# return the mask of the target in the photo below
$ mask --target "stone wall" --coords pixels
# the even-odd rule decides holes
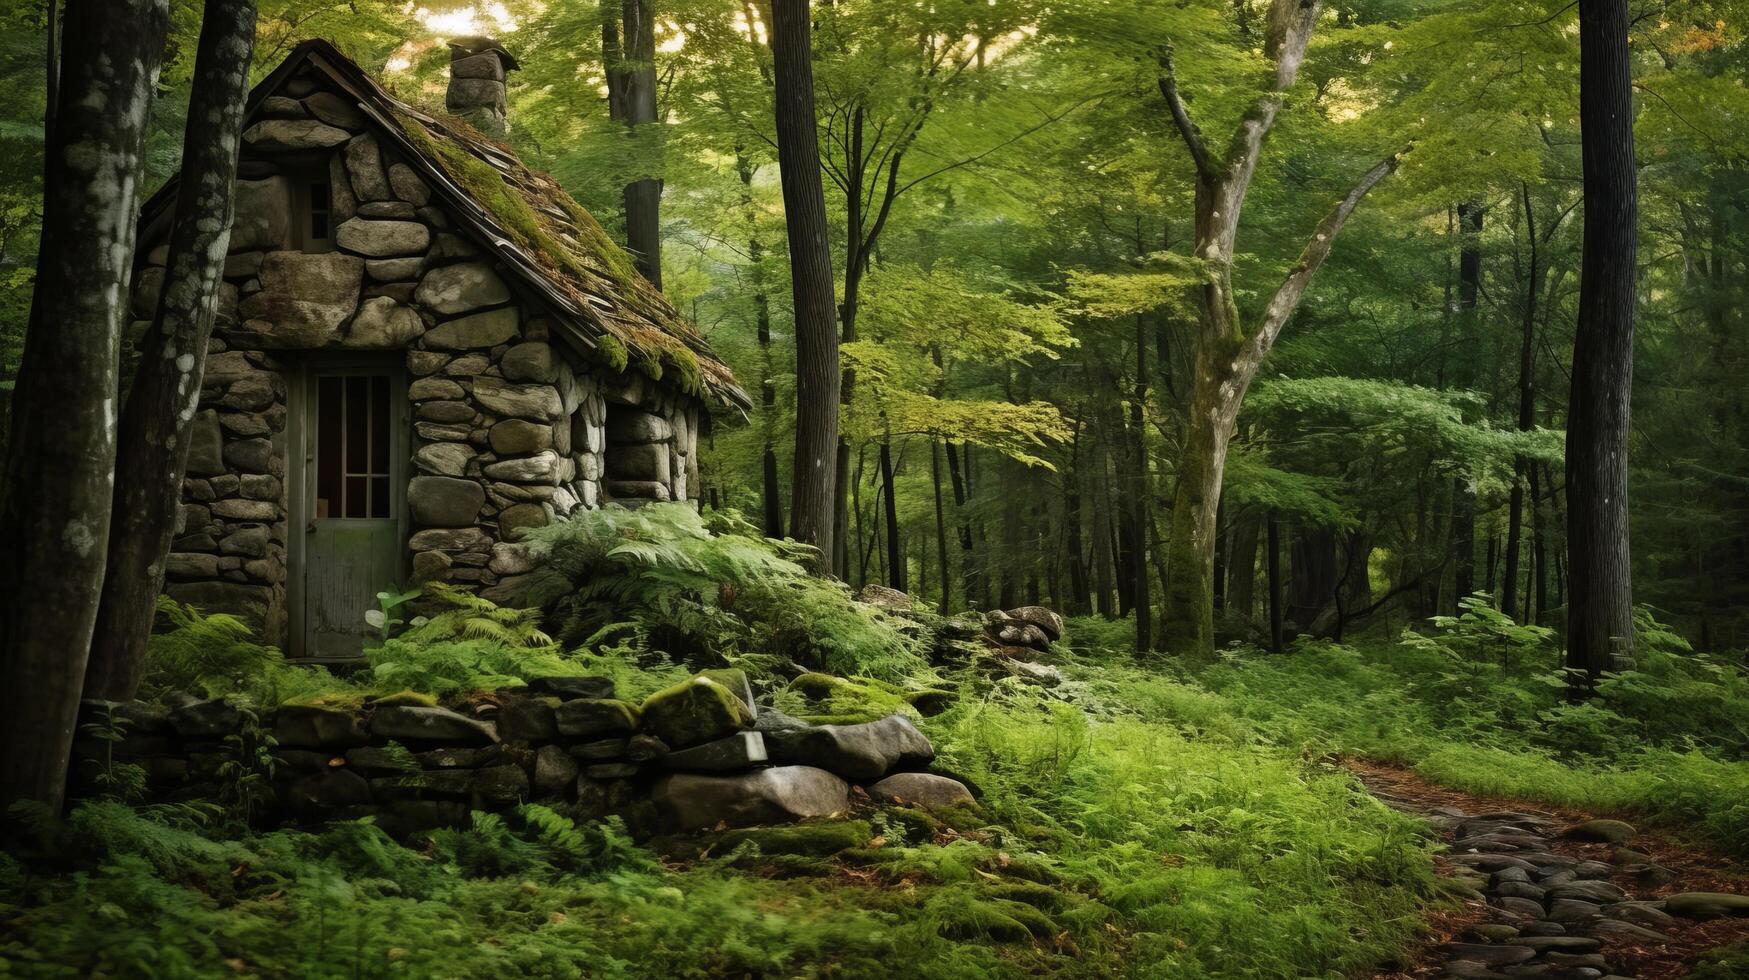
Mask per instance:
[[[587,362],[556,339],[549,318],[512,288],[490,256],[456,229],[445,207],[409,164],[383,148],[360,112],[312,73],[293,78],[264,104],[245,129],[233,235],[193,441],[180,528],[166,566],[167,592],[205,608],[244,614],[280,646],[286,643],[289,388],[311,352],[404,352],[412,425],[406,507],[411,523],[406,570],[412,578],[490,587],[529,570],[528,560],[512,542],[515,530],[547,523],[579,506],[691,498],[697,489],[695,445],[700,402],[645,379]],[[166,228],[147,229],[135,282],[133,338],[145,330],[163,283]],[[331,240],[309,244],[309,187],[326,182]]]
[[[255,819],[265,825],[373,817],[394,834],[466,823],[470,810],[507,809],[531,800],[558,806],[583,819],[619,814],[640,831],[687,830],[769,823],[847,812],[862,801],[898,798],[932,807],[971,803],[971,790],[953,778],[923,771],[935,757],[931,744],[904,715],[856,725],[814,725],[756,704],[743,674],[714,670],[635,702],[616,699],[613,681],[599,677],[551,677],[475,700],[466,711],[416,704],[383,704],[357,709],[291,705],[257,716],[235,700],[170,697],[165,704],[85,702],[75,754],[75,793],[93,793],[106,765],[136,765],[145,770],[150,800],[226,800],[249,772],[260,777]],[[271,772],[252,760],[264,734],[273,737]],[[96,738],[106,727],[117,739]]]

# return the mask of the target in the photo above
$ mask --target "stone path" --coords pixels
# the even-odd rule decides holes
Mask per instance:
[[[1417,968],[1393,975],[1423,978],[1499,978],[1540,977],[1555,980],[1621,980],[1679,975],[1699,951],[1749,936],[1749,919],[1730,917],[1749,915],[1749,896],[1712,893],[1730,888],[1702,869],[1693,884],[1649,854],[1635,849],[1636,830],[1619,820],[1575,820],[1569,815],[1501,808],[1487,800],[1460,800],[1462,795],[1423,786],[1409,775],[1362,766],[1358,774],[1376,797],[1391,807],[1426,818],[1443,833],[1450,847],[1440,866],[1452,889],[1470,900],[1464,913],[1445,923],[1445,936],[1429,947]],[[1678,891],[1696,885],[1710,889],[1706,894]]]

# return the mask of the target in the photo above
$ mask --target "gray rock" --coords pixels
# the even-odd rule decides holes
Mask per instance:
[[[1544,888],[1525,882],[1499,882],[1494,886],[1498,895],[1529,899],[1540,902],[1544,899],[1546,892]]]
[[[293,192],[290,181],[282,176],[256,180],[237,180],[235,188],[234,217],[229,247],[232,252],[286,249],[291,243]]]
[[[1041,628],[1030,623],[1016,621],[1002,624],[996,630],[996,637],[1002,644],[1029,648],[1034,650],[1047,651],[1051,642],[1049,635]]]
[[[281,746],[329,749],[363,746],[367,740],[362,721],[354,711],[316,706],[287,706],[279,709],[275,717],[274,735]]]
[[[563,749],[556,745],[544,745],[536,752],[533,783],[535,791],[542,796],[557,796],[568,795],[573,789],[582,767]]]
[[[610,443],[629,444],[655,442],[664,442],[672,438],[673,430],[668,420],[658,415],[639,410],[610,411],[606,425],[606,434]]]
[[[1654,929],[1665,929],[1673,927],[1676,923],[1675,918],[1661,908],[1662,903],[1637,901],[1612,904],[1604,907],[1601,912],[1610,917]]]
[[[343,346],[354,348],[382,349],[404,347],[425,332],[424,323],[416,311],[387,296],[380,296],[364,300],[343,341]]]
[[[294,808],[307,814],[313,810],[369,804],[373,799],[369,783],[362,777],[343,768],[334,768],[306,776],[293,784],[288,797]]]
[[[558,377],[557,362],[551,345],[541,341],[532,341],[515,345],[505,352],[500,361],[500,368],[506,378],[512,381],[551,383]]]
[[[381,282],[394,282],[413,279],[418,276],[425,260],[420,255],[396,258],[367,260],[365,266],[368,277]]]
[[[927,809],[975,803],[973,795],[965,785],[957,780],[936,774],[917,772],[902,772],[888,776],[868,788],[869,795],[879,801],[893,800],[920,805]]]
[[[1463,943],[1446,943],[1439,947],[1441,953],[1451,958],[1481,963],[1491,966],[1500,966],[1522,963],[1535,957],[1535,951],[1528,948],[1506,945]]]
[[[503,64],[498,55],[489,51],[453,60],[450,64],[451,78],[481,78],[497,81],[503,81],[505,77]]]
[[[1561,835],[1573,839],[1619,844],[1623,844],[1637,836],[1637,831],[1634,826],[1623,821],[1611,819],[1593,819],[1576,824],[1565,829]]]
[[[196,413],[192,423],[187,469],[191,475],[206,476],[218,475],[227,472],[222,453],[223,447],[223,436],[217,411],[210,409]]]
[[[1020,607],[1005,611],[1011,619],[1030,624],[1042,630],[1050,641],[1057,641],[1063,634],[1064,622],[1060,615],[1044,606],[1033,605]]]
[[[629,502],[636,501],[667,501],[671,499],[671,493],[667,484],[654,481],[611,480],[604,483],[604,487],[610,496],[616,500]]]
[[[521,418],[544,422],[552,422],[563,415],[558,393],[551,386],[514,384],[483,376],[475,382],[473,398],[489,411],[501,416]],[[442,330],[452,324],[443,324],[436,330]]]
[[[522,503],[506,507],[499,513],[498,520],[500,538],[506,541],[520,540],[517,532],[525,528],[545,526],[548,522],[546,509],[539,504],[531,503]]]
[[[554,484],[558,482],[560,457],[554,451],[548,450],[530,456],[504,460],[483,466],[484,473],[493,479]]]
[[[280,508],[274,502],[236,499],[227,499],[214,502],[212,512],[217,516],[231,520],[270,523],[278,520],[281,515]]]
[[[450,400],[463,398],[466,394],[465,389],[455,381],[441,377],[426,377],[414,381],[408,388],[408,398],[413,401],[420,401],[437,399]]]
[[[295,99],[279,96],[269,96],[262,100],[259,110],[262,116],[270,118],[299,119],[309,116],[302,104]]]
[[[464,401],[429,401],[418,406],[417,415],[420,420],[444,423],[471,423],[477,413],[472,404]]]
[[[1551,920],[1567,924],[1584,924],[1599,916],[1601,907],[1596,903],[1575,899],[1556,898],[1550,902],[1547,917]]]
[[[381,201],[393,199],[393,194],[385,173],[379,146],[374,136],[368,133],[351,140],[345,152],[346,163],[352,189],[360,201]]]
[[[413,221],[417,216],[417,210],[409,203],[398,201],[374,201],[360,204],[357,208],[356,214],[360,217],[375,219],[389,219],[405,221]]]
[[[552,427],[519,419],[510,419],[494,425],[490,431],[489,440],[492,451],[502,456],[514,456],[532,454],[552,448],[554,435]]]
[[[627,762],[605,762],[587,765],[583,769],[583,776],[593,780],[604,780],[628,778],[635,776],[641,771],[638,765]]]
[[[554,707],[544,700],[529,698],[506,701],[501,707],[496,722],[500,737],[508,741],[540,742],[554,739],[559,735]]]
[[[347,131],[313,119],[268,119],[253,124],[243,132],[244,141],[257,150],[273,152],[325,149],[345,143],[352,137]]]
[[[377,709],[370,720],[370,732],[373,738],[423,742],[444,741],[468,745],[485,745],[497,740],[491,726],[444,708],[423,706],[390,705]]]
[[[592,675],[550,675],[531,678],[527,681],[529,690],[538,694],[551,695],[569,699],[609,699],[614,697],[615,685],[612,678]]]
[[[396,197],[417,207],[424,207],[430,201],[430,188],[408,165],[401,163],[389,165],[388,174],[390,185]]]
[[[302,106],[311,115],[329,125],[355,132],[361,131],[366,128],[366,117],[356,105],[329,91],[319,91],[304,98]]]
[[[635,762],[649,762],[663,759],[671,749],[657,737],[645,734],[631,736],[627,743],[625,751],[626,758]]]
[[[1602,941],[1595,938],[1582,936],[1520,936],[1506,941],[1506,945],[1523,947],[1538,951],[1555,951],[1573,953],[1589,953],[1601,947]]]
[[[339,326],[353,316],[358,304],[363,274],[363,260],[337,252],[310,254],[277,250],[264,255],[260,276],[261,290],[241,301],[238,312],[246,319],[242,329],[248,340],[269,348],[300,349],[321,347],[337,339]]]
[[[1685,892],[1667,897],[1664,901],[1664,910],[1671,915],[1694,919],[1707,919],[1725,916],[1749,917],[1749,895],[1707,892]]]
[[[1531,900],[1506,896],[1493,899],[1492,904],[1509,912],[1532,918],[1538,918],[1545,914],[1545,911],[1540,903]]]
[[[932,746],[907,717],[893,715],[878,721],[857,725],[827,725],[809,729],[766,733],[767,752],[775,763],[813,766],[826,769],[846,778],[860,780],[878,779],[897,767],[909,769],[925,765],[935,757]]]
[[[419,447],[414,456],[415,465],[423,472],[444,476],[459,477],[464,475],[467,466],[476,453],[470,445],[456,442],[438,442]]]
[[[335,153],[330,156],[328,167],[331,220],[336,223],[342,222],[355,216],[359,202],[352,189],[345,161],[345,153]]]
[[[575,758],[589,762],[628,760],[629,739],[622,737],[597,739],[568,746],[566,751]]]
[[[335,242],[341,248],[369,257],[378,258],[415,255],[424,252],[429,243],[430,231],[424,224],[416,221],[384,220],[355,217],[340,224],[335,233]]]
[[[668,753],[661,758],[666,768],[678,771],[723,772],[744,769],[768,760],[762,734],[756,731],[741,731],[723,738]]]
[[[502,279],[486,262],[464,262],[440,267],[427,272],[421,281],[415,295],[421,305],[441,315],[455,315],[509,302],[510,291]]]
[[[556,710],[556,722],[561,735],[576,737],[593,737],[626,735],[636,730],[638,723],[638,716],[635,708],[625,702],[611,699],[578,699],[561,703]]]
[[[1603,918],[1591,924],[1590,931],[1595,935],[1602,935],[1625,938],[1641,943],[1668,943],[1672,939],[1667,935],[1639,925],[1611,918]]]
[[[440,550],[454,554],[472,552],[488,555],[493,542],[490,536],[477,528],[435,528],[418,531],[411,536],[408,545],[410,551]]]
[[[228,698],[195,701],[175,708],[170,713],[170,724],[177,734],[184,738],[214,738],[236,733],[241,725],[241,714],[239,704]]]
[[[804,818],[828,816],[849,809],[849,785],[826,770],[802,766],[782,766],[733,775],[672,774],[663,777],[654,785],[653,800],[666,819],[679,829],[707,829],[723,824],[734,827],[791,821]]]
[[[428,331],[425,336],[427,346],[450,350],[491,348],[508,341],[518,335],[519,314],[515,307],[505,307],[446,321]],[[557,404],[557,396],[554,392],[553,403]],[[556,408],[553,417],[557,415]]]
[[[476,481],[443,476],[420,475],[408,482],[407,503],[415,523],[431,527],[465,527],[473,524],[485,502],[485,489]]]
[[[1606,881],[1590,880],[1579,880],[1551,889],[1550,894],[1557,899],[1575,899],[1600,904],[1619,902],[1626,898],[1626,893],[1620,888]]]
[[[1548,920],[1537,920],[1523,924],[1520,928],[1521,934],[1528,936],[1536,936],[1541,935],[1546,936],[1566,934],[1566,928],[1560,923]]]
[[[649,443],[614,446],[607,452],[607,475],[614,480],[669,482],[671,478],[670,455],[667,445]]]
[[[481,769],[476,771],[470,785],[470,789],[476,798],[488,802],[502,804],[518,803],[528,798],[530,786],[528,776],[521,766],[510,764]]]

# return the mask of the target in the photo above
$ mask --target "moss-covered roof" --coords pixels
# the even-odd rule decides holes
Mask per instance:
[[[427,182],[459,223],[543,301],[560,325],[559,335],[617,369],[634,368],[701,397],[711,397],[746,410],[752,402],[694,325],[678,314],[661,292],[638,273],[629,254],[610,239],[602,226],[551,177],[527,168],[508,146],[481,134],[459,118],[431,113],[402,102],[327,41],[305,41],[250,94],[251,109],[307,64],[328,77],[380,127],[379,137],[394,145]]]

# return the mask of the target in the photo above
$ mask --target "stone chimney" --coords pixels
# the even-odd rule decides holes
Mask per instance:
[[[455,39],[449,42],[451,53],[450,79],[446,95],[446,109],[465,119],[484,134],[501,139],[508,135],[507,106],[505,80],[507,72],[519,68],[519,64],[495,39],[475,36]]]

